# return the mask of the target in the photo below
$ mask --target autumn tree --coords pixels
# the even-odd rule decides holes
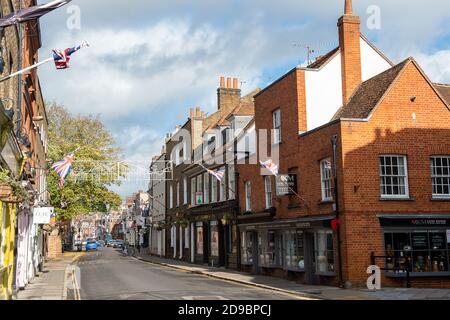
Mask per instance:
[[[49,127],[47,158],[49,167],[55,162],[62,159],[68,154],[75,151],[75,160],[73,164],[73,171],[66,180],[62,189],[59,185],[59,177],[53,170],[49,174],[47,184],[51,199],[51,203],[55,208],[59,220],[68,220],[78,215],[107,212],[108,208],[117,209],[122,202],[119,195],[109,190],[108,187],[120,184],[120,178],[125,176],[127,168],[120,164],[120,148],[116,147],[112,133],[107,129],[98,116],[91,115],[87,116],[78,115],[74,116],[68,112],[64,106],[56,103],[49,103],[47,112]],[[114,163],[118,164],[118,168],[114,165],[115,172],[111,167]]]

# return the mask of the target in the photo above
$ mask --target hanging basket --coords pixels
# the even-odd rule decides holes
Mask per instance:
[[[11,197],[13,194],[13,190],[11,186],[5,183],[0,183],[0,199]]]

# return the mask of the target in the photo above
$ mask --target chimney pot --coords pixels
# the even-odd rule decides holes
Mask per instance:
[[[239,79],[235,78],[233,80],[233,89],[238,89],[238,80]]]
[[[224,88],[225,86],[225,77],[221,76],[223,77],[220,77],[220,88]]]
[[[201,117],[202,119],[205,118],[205,113],[203,110],[201,113]]]
[[[190,117],[191,119],[194,118],[195,114],[194,112],[194,108],[190,108]]]
[[[231,78],[227,78],[226,88],[227,86],[227,88],[231,88],[232,84],[231,80],[232,82]]]
[[[199,118],[201,114],[200,112],[200,108],[201,107],[197,106],[196,111],[196,118]]]

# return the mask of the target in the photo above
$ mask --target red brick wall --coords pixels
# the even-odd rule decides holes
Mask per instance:
[[[47,258],[50,259],[57,259],[62,257],[62,246],[61,237],[58,235],[49,235],[48,238],[48,254]]]
[[[407,214],[422,213],[450,213],[450,202],[431,201],[432,192],[430,172],[430,156],[440,154],[450,154],[450,112],[412,62],[406,68],[383,101],[374,112],[369,122],[342,122],[344,190],[345,214],[343,223],[344,233],[343,241],[347,266],[345,275],[353,284],[365,285],[367,267],[370,263],[369,255],[372,250],[378,255],[384,255],[383,233],[376,215],[382,213],[403,213]],[[380,201],[379,155],[389,153],[407,155],[410,195],[414,201]],[[414,280],[417,285],[450,286],[450,279],[441,279],[433,282],[429,279]],[[384,279],[385,284],[399,284],[399,282]],[[413,121],[412,113],[415,113],[417,121]],[[415,103],[409,99],[416,96]]]

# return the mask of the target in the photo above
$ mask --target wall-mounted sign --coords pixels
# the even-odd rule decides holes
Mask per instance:
[[[297,191],[297,175],[293,174],[289,174],[287,175],[278,175],[276,178],[276,188],[277,196],[282,196],[293,195],[295,191],[296,193]]]
[[[203,204],[203,193],[201,192],[196,192],[196,205],[199,205]]]
[[[52,207],[44,207],[40,208],[34,208],[33,211],[33,220],[34,224],[41,224],[39,225],[51,224],[51,218],[54,214],[54,208]]]

